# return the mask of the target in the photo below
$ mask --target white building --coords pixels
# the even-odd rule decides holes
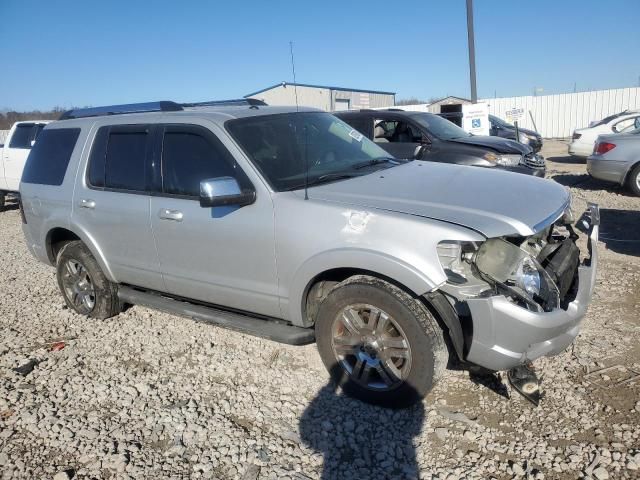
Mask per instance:
[[[328,111],[336,111],[354,109],[360,109],[394,107],[395,103],[395,92],[388,92],[371,90],[353,89],[348,88],[283,82],[246,95],[245,98],[251,98],[265,101],[269,105],[296,105],[296,94],[298,105],[318,108]]]

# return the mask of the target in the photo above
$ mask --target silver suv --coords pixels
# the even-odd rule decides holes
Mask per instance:
[[[582,263],[572,224],[569,193],[553,181],[505,172],[432,162],[396,160],[342,121],[328,113],[308,108],[270,107],[256,100],[186,105],[168,102],[73,110],[45,128],[29,157],[20,186],[26,244],[37,259],[56,267],[58,284],[67,305],[82,315],[102,319],[117,315],[126,304],[140,304],[290,344],[315,343],[334,380],[349,394],[369,402],[393,406],[406,406],[425,396],[445,367],[449,356],[493,370],[512,369],[542,356],[558,354],[575,339],[591,297],[596,277],[598,221],[598,206],[589,206],[588,251]]]

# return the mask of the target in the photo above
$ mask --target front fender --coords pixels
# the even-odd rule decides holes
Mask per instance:
[[[354,269],[371,272],[372,274],[389,278],[411,290],[415,295],[419,296],[433,290],[446,281],[446,277],[442,269],[434,269],[428,274],[397,258],[380,252],[357,248],[342,248],[322,252],[310,258],[300,266],[294,275],[290,290],[289,313],[289,319],[294,325],[309,327],[310,323],[304,316],[307,293],[314,279],[319,275],[330,270],[344,268]]]

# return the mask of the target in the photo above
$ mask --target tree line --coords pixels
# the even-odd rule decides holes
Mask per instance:
[[[37,110],[25,112],[10,111],[0,112],[0,130],[9,130],[13,124],[18,121],[39,120],[57,120],[65,110],[59,107],[57,107],[49,111],[41,111]]]

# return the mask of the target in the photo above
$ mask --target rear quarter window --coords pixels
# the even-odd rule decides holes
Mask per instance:
[[[22,182],[28,183],[58,186],[62,184],[73,151],[81,130],[77,128],[46,129],[39,135],[38,140],[32,149],[28,157],[22,176]]]

